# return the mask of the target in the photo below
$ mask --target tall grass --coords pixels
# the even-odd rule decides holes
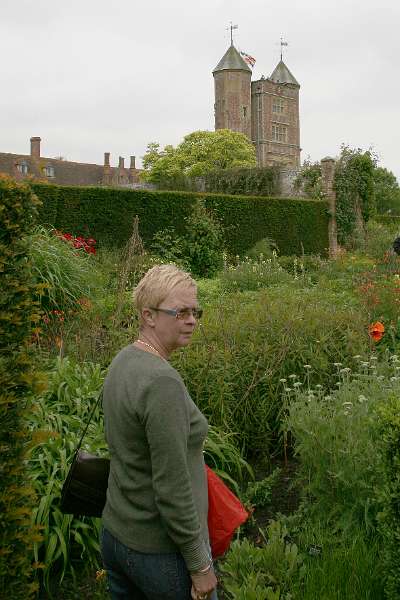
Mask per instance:
[[[274,451],[281,452],[282,448],[277,446],[282,405],[280,380],[294,373],[303,373],[305,364],[311,364],[316,383],[328,384],[334,380],[335,371],[334,362],[364,351],[368,345],[367,326],[355,300],[346,298],[342,295],[316,288],[294,289],[289,286],[281,287],[252,293],[225,295],[207,305],[204,318],[191,345],[172,360],[182,375],[194,400],[209,418],[211,424],[237,435],[245,456],[267,456]]]
[[[303,558],[304,571],[301,580],[293,582],[291,589],[294,598],[305,600],[384,600],[384,595],[382,575],[381,546],[381,541],[378,537],[372,536],[367,537],[360,531],[356,531],[351,535],[334,536],[331,529],[321,522],[307,524],[296,540]]]
[[[31,261],[34,275],[38,283],[43,284],[43,294],[41,298],[43,307],[48,310],[65,310],[75,309],[79,306],[78,301],[85,297],[91,297],[98,284],[98,274],[95,267],[95,261],[93,256],[85,253],[84,249],[76,249],[69,243],[55,235],[53,230],[49,230],[39,225],[31,235],[29,240]]]

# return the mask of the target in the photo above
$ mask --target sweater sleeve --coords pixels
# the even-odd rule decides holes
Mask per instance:
[[[202,535],[199,518],[193,496],[191,480],[187,459],[187,445],[190,432],[190,415],[188,403],[183,385],[173,377],[163,375],[154,380],[149,387],[145,398],[144,415],[144,424],[150,452],[152,469],[152,479],[155,501],[169,536],[180,549],[189,571],[195,571],[204,566],[209,560],[209,553]]]

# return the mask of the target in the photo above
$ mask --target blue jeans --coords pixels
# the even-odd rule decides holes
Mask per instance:
[[[107,571],[108,582],[112,600],[191,600],[191,590],[192,582],[184,560],[180,553],[145,554],[131,549],[124,545],[103,527],[101,545],[102,555],[104,566]],[[217,600],[216,591],[209,600]]]

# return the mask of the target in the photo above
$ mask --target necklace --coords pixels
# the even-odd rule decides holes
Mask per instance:
[[[158,356],[164,360],[166,360],[157,349],[150,344],[138,338],[137,343],[140,343],[154,351]]]

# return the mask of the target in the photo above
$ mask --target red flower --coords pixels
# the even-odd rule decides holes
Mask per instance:
[[[380,341],[384,335],[385,329],[384,325],[381,322],[377,321],[379,322],[372,323],[369,327],[369,333],[372,339],[376,342]]]

